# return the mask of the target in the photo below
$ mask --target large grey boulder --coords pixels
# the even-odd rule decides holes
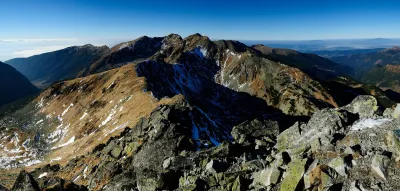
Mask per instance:
[[[361,95],[357,97],[351,102],[351,103],[341,108],[355,114],[359,114],[360,118],[366,118],[371,117],[375,114],[378,109],[378,103],[375,97],[367,95]]]

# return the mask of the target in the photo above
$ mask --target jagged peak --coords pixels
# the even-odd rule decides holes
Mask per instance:
[[[184,39],[186,47],[186,49],[190,50],[195,48],[199,46],[210,48],[213,44],[213,42],[208,38],[210,37],[199,35],[201,34],[198,33],[191,35],[187,37]]]

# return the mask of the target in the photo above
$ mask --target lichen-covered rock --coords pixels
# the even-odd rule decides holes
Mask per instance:
[[[342,176],[347,176],[347,167],[345,161],[342,157],[337,157],[333,159],[328,163],[328,166],[334,169],[335,169],[336,172]]]
[[[372,117],[378,109],[378,104],[376,98],[372,97],[374,96],[365,95],[361,95],[357,97],[351,102],[351,103],[341,108],[355,114],[360,114],[358,115],[362,118]]]
[[[281,170],[278,169],[278,167],[270,166],[272,167],[269,167],[260,171],[253,173],[252,177],[253,179],[253,186],[257,188],[260,187],[271,187],[278,184],[280,181],[282,174]]]
[[[291,148],[295,145],[297,145],[297,141],[298,141],[301,135],[300,134],[300,126],[298,122],[295,123],[295,124],[278,135],[277,140],[277,147],[278,151],[286,150],[287,149]]]
[[[179,188],[183,191],[191,191],[200,190],[204,190],[205,185],[204,181],[202,181],[199,177],[195,176],[190,176],[185,174],[185,175],[180,178],[179,183]]]
[[[288,165],[287,171],[284,173],[284,177],[281,186],[281,191],[295,191],[300,182],[304,174],[306,166],[307,160],[308,159],[297,159],[297,160],[290,162]]]
[[[387,170],[388,164],[390,160],[387,156],[381,155],[375,155],[373,158],[371,166],[372,171],[377,175],[384,180],[386,180],[387,172]]]
[[[277,147],[278,151],[292,149],[295,151],[303,150],[306,148],[311,147],[313,151],[322,150],[333,150],[333,144],[336,140],[335,134],[342,134],[348,131],[347,126],[355,120],[352,115],[345,111],[333,109],[324,109],[314,113],[309,121],[306,125],[300,125],[297,123],[288,129],[279,134],[277,140]]]
[[[115,158],[119,158],[120,154],[121,154],[122,150],[119,146],[117,146],[113,148],[111,152],[111,156],[113,156]]]
[[[383,111],[383,116],[386,117],[388,117],[396,119],[400,116],[400,104],[397,104],[395,108],[394,106],[394,110],[393,108],[386,108],[384,112]]]
[[[400,115],[400,104],[397,104],[392,114],[390,115],[394,118],[398,118]]]
[[[275,138],[279,133],[279,126],[277,122],[273,121],[265,120],[261,121],[257,119],[254,120],[249,122],[245,122],[237,126],[233,127],[232,131],[231,133],[236,142],[240,144],[245,144],[247,145],[254,142],[256,138],[260,138],[267,137],[275,139]]]

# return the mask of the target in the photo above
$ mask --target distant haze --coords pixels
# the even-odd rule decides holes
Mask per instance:
[[[72,46],[80,46],[86,44],[92,44],[96,46],[101,46],[106,45],[111,47],[119,43],[135,39],[136,37],[120,39],[106,39],[102,40],[98,39],[93,40],[93,39],[86,40],[78,39],[10,39],[4,40],[0,39],[0,61],[6,61],[13,58],[27,57],[57,50]],[[378,38],[374,39],[349,39],[327,40],[249,40],[238,40],[241,42],[249,46],[257,44],[262,44],[271,47],[293,49],[299,51],[305,52],[327,50],[338,50],[361,49],[383,48],[387,48],[395,46],[400,46],[400,39],[393,39]]]
[[[305,52],[311,51],[330,50],[338,50],[361,49],[385,48],[389,48],[395,46],[400,46],[400,39],[393,39],[378,38],[374,39],[349,39],[327,40],[311,40],[297,41],[269,40],[271,41],[265,40],[258,41],[254,40],[249,40],[241,41],[247,45],[261,44],[272,47],[277,48],[283,48],[292,49]]]

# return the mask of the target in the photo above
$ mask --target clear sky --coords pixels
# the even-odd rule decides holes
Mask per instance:
[[[392,0],[290,0],[250,0],[246,1],[226,0],[204,0],[200,1],[180,0],[167,0],[163,1],[145,0],[140,1],[134,0],[1,0],[0,5],[0,60],[4,60],[7,52],[4,47],[8,46],[13,49],[11,57],[22,56],[46,50],[55,49],[69,45],[90,43],[95,44],[110,44],[126,40],[130,40],[143,35],[152,36],[163,36],[173,32],[185,36],[195,33],[200,33],[214,39],[257,40],[302,40],[325,39],[376,38],[400,38],[400,1]]]

